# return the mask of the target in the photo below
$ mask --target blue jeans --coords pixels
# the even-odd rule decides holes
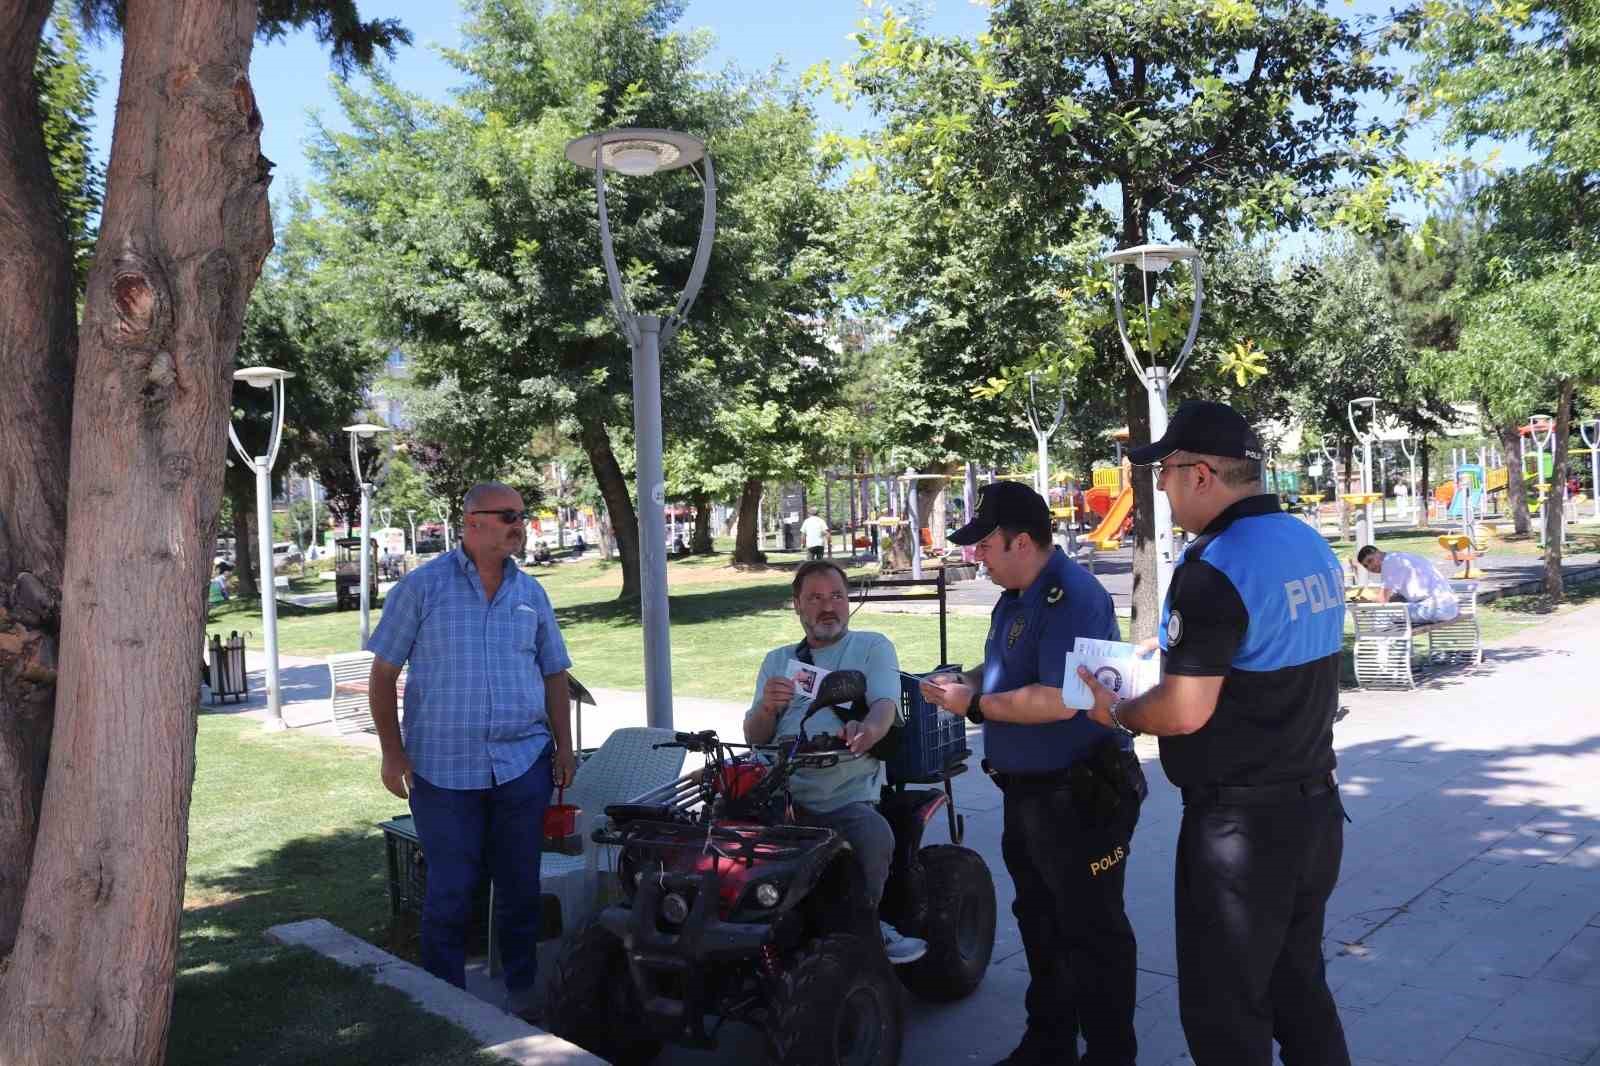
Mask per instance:
[[[506,986],[512,996],[533,986],[537,963],[536,949],[541,917],[540,867],[544,815],[553,791],[551,751],[547,748],[533,766],[517,779],[484,789],[456,790],[439,788],[413,773],[410,805],[416,831],[427,861],[427,883],[420,935],[422,964],[428,972],[459,987],[465,987],[465,943],[473,896],[485,872],[495,885],[494,923],[498,933]]]

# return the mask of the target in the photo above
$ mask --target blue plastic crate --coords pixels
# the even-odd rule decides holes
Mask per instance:
[[[942,711],[922,698],[917,682],[902,676],[902,715],[904,723],[899,751],[886,763],[891,781],[908,782],[935,776],[970,752],[965,739],[966,719]]]

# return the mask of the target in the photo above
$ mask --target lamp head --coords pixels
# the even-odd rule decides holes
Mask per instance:
[[[643,128],[622,128],[582,136],[569,142],[565,150],[566,157],[580,168],[593,171],[598,150],[601,167],[627,176],[646,176],[691,165],[705,156],[705,145],[696,137],[675,131]]]
[[[257,388],[264,389],[270,388],[275,382],[291,378],[295,375],[291,372],[265,366],[254,366],[238,369],[233,374],[234,380],[243,382]]]
[[[342,428],[354,437],[365,439],[369,439],[380,433],[390,432],[388,427],[367,423],[357,423]]]
[[[1199,252],[1190,246],[1157,244],[1144,244],[1114,251],[1104,256],[1104,261],[1111,264],[1134,266],[1146,272],[1153,273],[1163,272],[1177,262],[1197,258]]]

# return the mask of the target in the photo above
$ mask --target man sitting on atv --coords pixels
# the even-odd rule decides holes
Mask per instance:
[[[827,560],[811,560],[799,566],[793,582],[794,604],[805,634],[803,642],[779,646],[766,656],[757,678],[754,700],[744,719],[744,736],[750,744],[768,744],[776,737],[797,735],[822,674],[843,668],[865,673],[869,713],[861,721],[844,721],[829,709],[817,712],[803,725],[807,737],[828,733],[842,736],[851,752],[865,754],[887,734],[896,717],[901,691],[897,655],[889,638],[877,633],[848,631],[849,612],[848,580],[842,569]],[[829,828],[842,835],[864,871],[869,904],[876,910],[889,874],[894,846],[894,832],[872,802],[878,794],[880,759],[865,757],[829,767],[797,771],[789,783],[798,823]],[[879,922],[889,960],[897,965],[917,961],[928,947],[922,939],[903,936],[887,923]]]

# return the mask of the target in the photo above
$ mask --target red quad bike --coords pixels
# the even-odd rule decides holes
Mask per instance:
[[[608,806],[609,824],[594,831],[594,841],[622,849],[617,865],[623,901],[606,909],[567,940],[552,979],[545,1020],[550,1031],[620,1066],[649,1062],[666,1042],[709,1048],[727,1019],[750,1023],[764,1032],[770,1061],[779,1066],[892,1066],[900,1060],[904,1020],[903,1001],[896,978],[925,1000],[952,1001],[969,995],[980,983],[991,958],[996,922],[994,883],[982,857],[961,845],[965,823],[954,811],[950,780],[966,769],[964,741],[936,774],[888,783],[878,806],[895,833],[895,853],[879,914],[867,908],[863,874],[843,838],[830,829],[797,824],[788,785],[793,772],[857,759],[836,735],[806,737],[803,721],[800,736],[755,749],[722,743],[712,731],[676,734],[675,744],[704,755],[704,767],[634,803]],[[858,670],[830,672],[805,718],[826,707],[865,711],[865,678]],[[894,968],[885,956],[878,918],[930,945],[923,959]],[[954,844],[922,847],[923,829],[943,807]],[[915,714],[936,715],[938,710],[914,700]],[[908,788],[914,784],[942,784],[942,789]]]

